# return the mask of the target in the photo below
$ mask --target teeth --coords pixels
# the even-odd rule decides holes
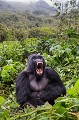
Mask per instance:
[[[43,62],[37,62],[37,66],[38,64],[42,64],[43,66]]]

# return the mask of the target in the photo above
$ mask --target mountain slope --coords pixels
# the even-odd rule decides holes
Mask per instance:
[[[53,7],[52,7],[43,0],[40,0],[36,2],[32,2],[29,4],[24,3],[20,2],[5,2],[1,0],[0,3],[0,10],[9,10],[13,11],[11,10],[15,11],[13,10],[17,11],[21,11],[19,12],[23,11],[22,12],[26,10],[30,11],[31,12],[38,11],[42,11],[48,13],[53,13],[51,14],[55,13],[54,14],[58,11]]]
[[[49,13],[56,13],[58,11],[53,7],[52,7],[44,1],[42,0],[40,0],[36,2],[29,5],[28,8],[29,10],[34,11],[38,11],[36,10],[40,11],[43,11]]]
[[[2,1],[0,1],[0,11],[4,11],[8,10],[13,11],[14,9],[9,3]]]

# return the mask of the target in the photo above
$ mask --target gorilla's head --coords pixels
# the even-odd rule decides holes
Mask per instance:
[[[46,64],[44,59],[41,55],[37,54],[33,54],[29,56],[28,59],[27,70],[32,73],[36,74],[38,76],[42,76],[44,73],[45,66]]]

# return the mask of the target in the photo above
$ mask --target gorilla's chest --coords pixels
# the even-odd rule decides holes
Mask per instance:
[[[45,77],[44,77],[39,80],[39,81],[35,78],[30,81],[30,86],[33,91],[40,91],[44,89],[44,87],[45,89],[48,84],[48,79]]]

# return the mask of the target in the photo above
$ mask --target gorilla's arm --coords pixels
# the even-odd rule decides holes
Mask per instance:
[[[46,68],[45,73],[47,77],[50,81],[50,82],[46,88],[44,90],[40,96],[40,97],[44,102],[47,101],[53,101],[57,98],[62,95],[64,96],[66,93],[66,89],[63,84],[63,83],[60,78],[58,74],[53,70],[50,68]]]
[[[22,72],[17,76],[16,81],[16,95],[17,101],[21,106],[22,107],[26,104],[30,103],[31,104],[35,106],[38,105],[43,105],[44,103],[40,100],[39,99],[32,96],[31,95],[31,91],[29,85],[29,81],[26,79],[28,79],[27,74],[24,70],[23,72]]]

